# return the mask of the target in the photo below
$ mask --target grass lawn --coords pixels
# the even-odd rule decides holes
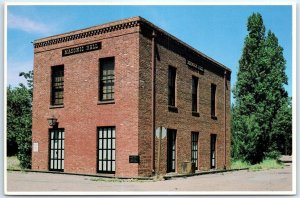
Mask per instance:
[[[238,169],[245,168],[249,168],[250,171],[266,170],[271,169],[280,169],[284,167],[284,165],[276,160],[272,159],[265,159],[260,163],[252,165],[246,162],[240,161],[242,160],[237,160],[233,161],[231,165],[231,169]]]
[[[20,170],[21,169],[19,165],[19,159],[18,161],[17,156],[9,156],[11,157],[7,157],[7,169],[16,169]]]
[[[265,159],[267,160],[263,160],[261,163],[250,166],[249,170],[253,171],[257,171],[263,169],[263,170],[270,169],[281,169],[285,166],[284,165],[276,160],[272,159]]]
[[[233,161],[232,161],[231,165],[231,169],[236,169],[249,168],[250,166],[250,164],[241,160],[235,160]]]

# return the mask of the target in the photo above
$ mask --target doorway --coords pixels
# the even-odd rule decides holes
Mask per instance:
[[[64,171],[64,129],[50,129],[49,132],[49,137],[50,135],[49,142],[49,149],[49,170],[52,171]]]
[[[216,134],[211,134],[211,169],[217,168],[216,167]]]
[[[115,152],[116,148],[115,141],[116,140],[115,127],[98,127],[98,172],[101,173],[115,173],[116,165]]]
[[[168,129],[167,134],[167,172],[175,172],[176,168],[176,130],[172,129]]]

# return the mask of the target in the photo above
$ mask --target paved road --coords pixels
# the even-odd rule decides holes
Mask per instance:
[[[63,192],[68,193],[81,191],[82,192],[94,192],[101,193],[110,191],[111,192],[123,192],[132,191],[136,192],[153,191],[158,191],[163,193],[170,192],[186,191],[191,192],[199,191],[199,193],[206,191],[216,192],[221,191],[292,191],[292,167],[289,163],[284,169],[258,171],[256,172],[244,171],[239,171],[206,175],[202,175],[185,178],[180,178],[163,181],[132,181],[116,180],[108,181],[104,179],[92,177],[56,174],[40,173],[8,172],[7,175],[7,193],[20,192],[43,192],[58,193]]]

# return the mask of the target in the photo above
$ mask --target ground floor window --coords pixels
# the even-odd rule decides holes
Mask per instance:
[[[192,132],[191,137],[191,161],[195,163],[195,168],[198,169],[198,137],[199,133],[197,132]]]
[[[49,142],[49,170],[56,171],[63,171],[64,169],[64,129],[50,129],[49,132],[49,137],[50,135]]]
[[[216,134],[211,134],[211,169],[214,169],[216,166]]]
[[[115,173],[115,138],[115,127],[98,127],[98,172],[105,173]]]
[[[167,172],[175,172],[176,168],[176,130],[170,129],[168,129],[167,134]]]

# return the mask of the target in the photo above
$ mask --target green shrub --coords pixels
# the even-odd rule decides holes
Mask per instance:
[[[276,150],[272,150],[274,151],[271,151],[267,153],[265,153],[265,159],[270,159],[279,160],[279,159],[281,155],[282,154],[278,151]]]

